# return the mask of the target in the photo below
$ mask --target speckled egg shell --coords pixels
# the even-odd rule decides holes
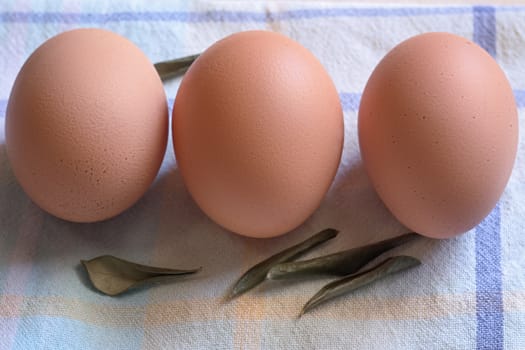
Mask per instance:
[[[203,211],[213,220],[227,229],[243,235],[255,237],[271,237],[286,233],[304,222],[319,206],[329,187],[337,170],[341,155],[343,142],[343,116],[338,94],[331,79],[318,60],[305,48],[296,42],[280,34],[262,31],[251,31],[234,34],[214,44],[197,59],[185,75],[176,98],[173,114],[173,139],[178,165],[184,180],[192,196]]]
[[[449,33],[428,33],[408,39],[397,46],[385,56],[375,69],[364,90],[359,112],[359,140],[363,161],[369,176],[380,197],[399,221],[411,229],[429,237],[446,238],[465,232],[477,225],[495,206],[507,183],[515,160],[518,138],[517,109],[512,90],[504,73],[493,58],[483,49],[467,39]]]
[[[93,222],[113,217],[132,205],[145,193],[157,174],[165,152],[169,127],[166,97],[160,80],[148,58],[133,43],[118,35],[101,29],[79,29],[60,34],[44,43],[27,60],[16,79],[9,100],[6,119],[6,144],[8,157],[14,173],[24,190],[38,206],[57,217],[76,222]]]

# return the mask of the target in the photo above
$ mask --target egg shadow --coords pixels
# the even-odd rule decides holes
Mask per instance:
[[[361,160],[359,158],[346,168],[341,169],[319,208],[309,220],[313,222],[323,222],[325,226],[329,226],[339,230],[340,232],[337,238],[339,247],[345,249],[395,236],[408,231],[404,226],[400,224],[383,203],[372,186]]]
[[[240,273],[250,266],[305,238],[313,233],[312,229],[303,225],[285,235],[273,238],[261,239],[242,236],[234,233],[220,226],[207,217],[192,199],[190,194],[185,186],[178,168],[172,167],[165,178],[165,186],[170,192],[166,197],[163,206],[167,213],[163,217],[163,227],[159,232],[156,254],[159,261],[167,261],[177,254],[192,267],[203,266],[202,275],[213,278],[230,280],[238,278]]]
[[[3,142],[0,146],[0,196],[2,200],[0,203],[0,237],[7,241],[10,240],[12,232],[11,227],[18,227],[24,219],[23,214],[27,207],[35,207],[31,200],[27,197],[14,176],[7,157],[6,148],[5,144]]]
[[[397,220],[381,200],[374,188],[367,174],[362,162],[359,158],[354,160],[352,164],[342,165],[335,180],[319,208],[307,221],[304,225],[315,227],[332,227],[340,231],[337,238],[316,250],[315,254],[309,254],[309,256],[318,256],[365,245],[371,243],[397,236],[411,231]],[[392,250],[382,257],[398,254],[406,254],[422,258],[433,259],[434,254],[440,254],[445,246],[449,246],[452,242],[427,238],[423,237]]]

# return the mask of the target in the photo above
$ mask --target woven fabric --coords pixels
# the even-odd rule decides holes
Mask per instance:
[[[525,174],[524,151],[520,144],[516,164],[507,188],[495,209],[478,227],[461,236],[446,240],[422,239],[395,250],[422,259],[423,265],[404,274],[390,277],[319,307],[297,320],[300,308],[328,279],[267,283],[229,303],[223,300],[230,287],[246,269],[266,257],[328,226],[342,231],[336,239],[307,256],[315,256],[394,236],[406,231],[385,208],[373,190],[360,161],[357,137],[357,111],[362,90],[375,65],[393,46],[413,35],[430,31],[447,31],[472,39],[494,56],[506,73],[515,92],[521,126],[525,117],[525,7],[455,6],[373,6],[344,3],[301,2],[149,1],[0,1],[0,70],[0,259],[0,349],[446,349],[525,349]],[[35,206],[18,185],[5,154],[4,119],[7,100],[18,70],[33,50],[55,34],[78,27],[99,27],[117,32],[135,42],[153,62],[200,52],[230,33],[252,29],[278,31],[300,42],[318,57],[332,77],[339,92],[345,115],[345,140],[342,160],[335,181],[320,208],[301,227],[282,237],[263,240],[245,238],[225,231],[206,217],[193,202],[182,182],[170,141],[160,173],[147,194],[129,210],[112,220],[94,224],[73,224],[52,217]],[[177,268],[203,266],[202,272],[174,283],[140,288],[119,297],[109,297],[94,291],[78,261],[107,253],[141,263]],[[172,105],[180,79],[166,83],[167,96]]]

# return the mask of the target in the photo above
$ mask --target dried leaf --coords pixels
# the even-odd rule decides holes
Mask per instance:
[[[179,75],[184,74],[191,65],[199,56],[199,54],[195,54],[197,55],[193,55],[175,59],[173,60],[165,61],[154,64],[154,66],[162,81],[166,80],[172,77]]]
[[[398,256],[389,258],[375,266],[365,271],[339,279],[326,285],[308,301],[300,312],[299,317],[309,310],[326,301],[359,288],[391,274],[420,265],[421,263],[418,259],[408,256]]]
[[[87,261],[81,259],[81,262],[86,269],[90,279],[96,289],[108,295],[114,296],[123,293],[129,289],[145,283],[165,281],[181,275],[192,274],[198,272],[201,268],[196,269],[182,270],[155,267],[138,264],[131,262],[109,255],[103,255]]]
[[[337,236],[338,231],[334,229],[325,229],[304,241],[281,252],[259,263],[244,273],[234,286],[230,294],[230,299],[235,297],[253,288],[264,281],[268,272],[274,265],[294,259],[322,243]]]
[[[308,260],[282,263],[275,266],[269,270],[267,278],[275,280],[280,279],[286,279],[296,277],[309,277],[324,274],[340,276],[345,276],[356,272],[368,263],[383,253],[387,251],[419,237],[417,233],[408,233],[403,235],[371,244]]]

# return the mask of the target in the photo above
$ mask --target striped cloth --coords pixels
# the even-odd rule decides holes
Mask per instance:
[[[2,119],[11,87],[19,68],[31,52],[45,40],[62,31],[79,27],[101,27],[120,33],[135,42],[154,61],[196,53],[230,33],[251,29],[264,29],[282,32],[308,47],[324,64],[338,88],[344,109],[346,130],[343,158],[333,186],[318,211],[302,226],[284,237],[266,240],[247,239],[225,231],[206,218],[192,201],[181,180],[170,142],[160,174],[146,195],[131,209],[111,221],[86,225],[67,223],[44,213],[29,200],[14,179],[5,154],[3,120],[0,126],[0,349],[261,349],[525,349],[525,153],[521,147],[508,187],[494,211],[475,229],[457,238],[442,241],[423,239],[396,250],[422,259],[423,265],[400,276],[393,276],[326,304],[297,320],[299,309],[327,280],[268,283],[229,303],[222,301],[230,286],[247,267],[323,228],[331,226],[341,230],[339,237],[309,256],[335,251],[403,233],[405,229],[391,216],[374,193],[361,165],[357,144],[356,115],[361,92],[374,66],[389,49],[412,35],[429,31],[449,31],[474,40],[495,57],[508,75],[519,105],[521,125],[525,125],[525,7],[456,6],[436,7],[381,7],[336,3],[193,1],[20,1],[0,0],[0,69],[0,115]],[[115,299],[93,291],[78,261],[104,254],[111,254],[142,263],[170,267],[204,266],[202,272],[174,283],[136,290]],[[178,80],[165,85],[172,104],[178,85]]]

